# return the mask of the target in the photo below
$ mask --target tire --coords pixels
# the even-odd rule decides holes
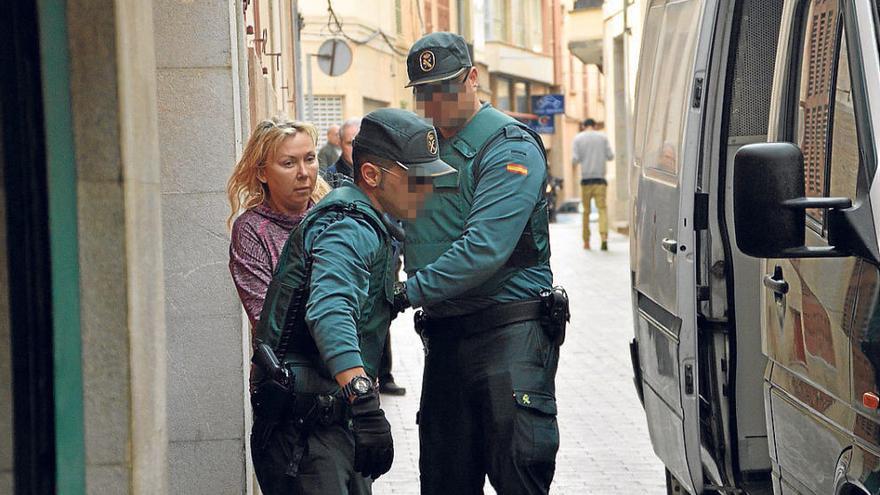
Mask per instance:
[[[667,468],[665,471],[666,488],[667,490],[667,495],[685,495],[687,493],[677,480],[671,473]]]

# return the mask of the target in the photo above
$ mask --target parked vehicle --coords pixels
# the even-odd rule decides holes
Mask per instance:
[[[636,389],[644,405],[653,448],[666,467],[669,492],[827,495],[880,494],[880,251],[880,180],[877,176],[880,136],[880,65],[878,0],[654,0],[648,1],[634,108],[633,159],[630,180],[632,194],[631,273],[635,331],[632,352]]]

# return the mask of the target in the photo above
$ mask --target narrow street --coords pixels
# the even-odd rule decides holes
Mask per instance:
[[[611,234],[608,253],[599,251],[597,237],[592,251],[581,250],[580,215],[560,215],[559,222],[551,225],[552,261],[556,283],[565,286],[571,298],[572,320],[562,352],[557,380],[557,391],[561,443],[552,494],[609,494],[638,493],[652,495],[665,493],[663,467],[652,451],[642,408],[634,391],[628,344],[633,334],[629,284],[628,237]],[[375,483],[374,494],[418,494],[418,431],[415,423],[423,361],[421,344],[412,329],[411,312],[396,320],[392,327],[395,379],[409,391],[405,397],[383,396],[383,403],[394,431],[395,447],[395,462],[391,471]],[[493,493],[487,481],[486,492]]]

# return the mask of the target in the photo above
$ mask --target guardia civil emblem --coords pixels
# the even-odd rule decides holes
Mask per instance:
[[[436,131],[432,130],[427,133],[426,137],[427,143],[427,148],[430,154],[435,155],[437,154],[437,137],[435,132]]]
[[[420,67],[422,71],[427,72],[431,71],[435,66],[435,56],[432,51],[426,50],[421,53],[419,58],[420,62]]]

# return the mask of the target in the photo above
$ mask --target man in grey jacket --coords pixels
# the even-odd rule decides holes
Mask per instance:
[[[592,119],[586,119],[583,123],[583,131],[576,135],[573,141],[572,164],[581,166],[581,187],[583,210],[583,249],[590,249],[590,233],[589,218],[591,210],[591,200],[595,201],[599,213],[598,224],[601,242],[601,250],[607,251],[607,244],[608,228],[606,198],[607,182],[605,178],[606,162],[613,159],[614,155],[607,138],[603,133],[598,131],[596,121]]]

